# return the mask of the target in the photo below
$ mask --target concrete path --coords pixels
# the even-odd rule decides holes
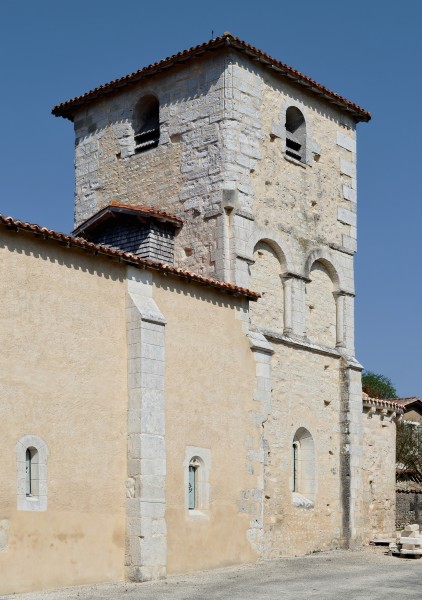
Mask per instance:
[[[383,555],[387,549],[380,547],[369,547],[362,551],[338,551],[297,558],[271,560],[252,566],[222,569],[191,575],[171,577],[164,581],[135,584],[122,583],[72,588],[56,591],[0,597],[9,600],[55,600],[207,600],[306,600],[310,599],[327,600],[392,600],[396,598],[422,600],[422,560],[396,558]]]

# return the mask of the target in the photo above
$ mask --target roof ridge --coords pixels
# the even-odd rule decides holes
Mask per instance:
[[[225,32],[223,35],[150,64],[138,70],[99,86],[81,95],[59,104],[52,109],[52,113],[56,116],[71,118],[71,108],[92,100],[97,97],[124,86],[135,80],[139,80],[171,67],[179,63],[209,51],[230,46],[246,54],[251,53],[262,62],[271,64],[267,64],[274,72],[278,72],[291,79],[295,79],[297,83],[306,87],[312,92],[326,97],[328,101],[338,105],[347,111],[352,112],[357,120],[369,121],[371,117],[369,112],[295,69],[235,36],[229,32]]]

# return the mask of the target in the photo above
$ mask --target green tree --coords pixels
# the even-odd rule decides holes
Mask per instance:
[[[408,470],[419,479],[422,479],[422,426],[404,421],[397,423],[396,448],[396,463],[400,469]]]
[[[397,398],[398,396],[396,389],[390,379],[386,376],[369,371],[364,371],[362,375],[362,390],[372,398],[381,399]]]

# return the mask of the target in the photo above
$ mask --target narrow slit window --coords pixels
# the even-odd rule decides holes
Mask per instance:
[[[199,510],[203,509],[205,503],[204,494],[204,465],[202,460],[197,455],[190,460],[188,470],[188,510]]]
[[[45,442],[38,435],[28,434],[22,437],[17,443],[15,448],[17,457],[17,506],[18,510],[27,511],[43,511],[47,510],[48,498],[47,463],[48,455],[48,448]]]
[[[31,496],[31,453],[29,449],[27,449],[26,452],[26,496]]]
[[[299,474],[299,444],[296,440],[293,444],[293,492],[298,492],[300,475]]]
[[[26,449],[25,458],[26,459],[25,470],[26,497],[38,497],[39,493],[39,488],[38,463],[39,465],[38,457],[38,453],[36,449],[31,447]]]
[[[211,453],[209,449],[187,446],[185,453],[185,460],[183,464],[184,470],[184,484],[185,506],[186,512],[194,518],[207,518],[207,511],[209,508],[209,475],[211,463]]]
[[[189,506],[189,510],[194,510],[197,506],[197,475],[196,473],[197,467],[190,465],[189,468]]]

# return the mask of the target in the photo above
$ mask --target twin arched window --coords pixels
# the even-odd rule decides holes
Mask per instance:
[[[159,112],[159,103],[157,98],[152,95],[146,95],[140,99],[135,108],[134,115],[134,130],[135,154],[140,153],[158,146],[160,135]]]

